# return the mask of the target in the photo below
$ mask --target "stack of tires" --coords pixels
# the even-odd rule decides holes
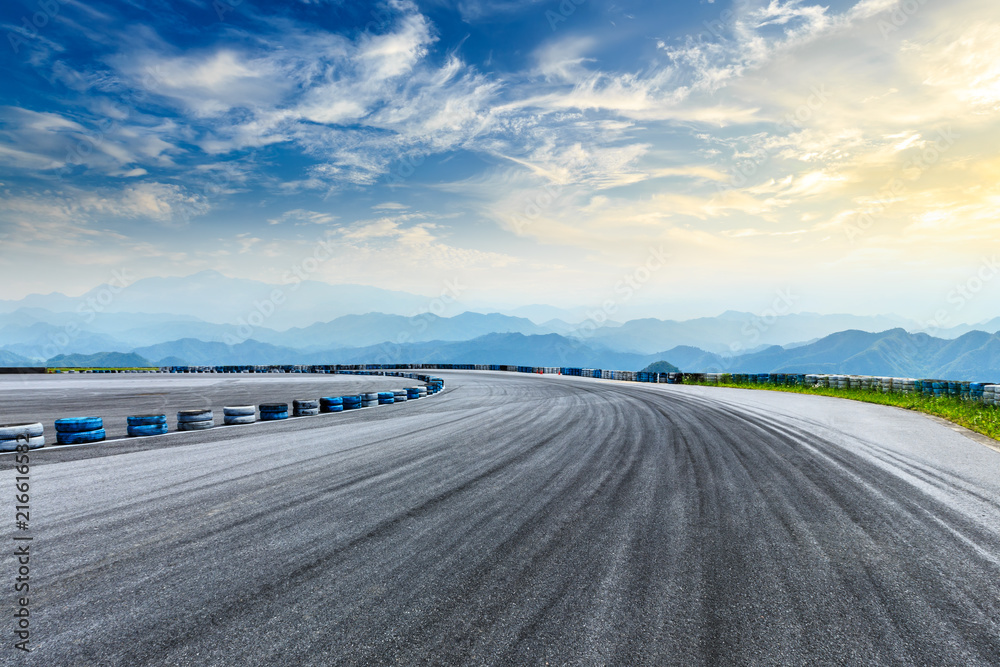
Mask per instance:
[[[324,413],[340,412],[344,410],[344,397],[324,397],[320,399],[320,411]]]
[[[127,417],[127,429],[128,435],[133,437],[146,436],[161,435],[168,432],[168,427],[166,414],[159,414],[157,415],[140,415]]]
[[[247,405],[243,406],[228,406],[224,407],[224,425],[232,425],[251,424],[256,422],[256,409],[254,405]]]
[[[320,412],[320,401],[317,399],[298,399],[293,401],[293,415],[297,417],[318,415]]]
[[[44,426],[40,423],[25,423],[23,424],[8,424],[0,425],[0,452],[6,452],[17,451],[18,446],[26,444],[29,449],[35,449],[44,446],[45,442],[44,435]]]
[[[1000,385],[992,384],[986,384],[983,388],[983,404],[990,405],[996,406],[1000,387]]]
[[[396,390],[392,392],[394,397],[394,402],[398,403],[400,402],[404,402],[408,400],[408,392],[404,389],[402,390]]]
[[[106,437],[102,417],[77,417],[59,419],[55,421],[58,444],[80,444],[104,441]]]
[[[394,403],[394,393],[390,391],[391,392],[378,392],[377,396],[379,405],[386,405]]]
[[[408,400],[415,400],[426,396],[426,388],[420,387],[410,387],[405,389],[406,391]],[[420,389],[423,389],[423,392],[421,393]]]
[[[177,413],[177,431],[189,431],[206,430],[214,427],[214,412],[210,409],[196,409],[192,410],[182,410]]]
[[[287,404],[281,403],[275,404],[259,404],[260,421],[270,421],[288,419],[288,408]]]
[[[362,402],[362,397],[359,395],[354,395],[352,396],[345,396],[341,397],[344,410],[349,410],[360,409]]]
[[[361,395],[361,399],[362,399],[360,404],[362,408],[369,407],[373,407],[378,405],[378,393],[369,392]]]

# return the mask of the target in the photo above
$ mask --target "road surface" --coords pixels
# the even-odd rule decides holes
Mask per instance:
[[[401,665],[1000,664],[1000,453],[917,413],[831,398],[761,391],[626,383],[551,376],[441,371],[448,388],[428,399],[369,410],[87,447],[31,453],[31,655],[13,649],[13,619],[9,614],[0,665]],[[7,535],[13,534],[13,459],[0,455],[0,495],[9,505]],[[0,563],[4,605],[13,605],[16,564],[8,546]]]

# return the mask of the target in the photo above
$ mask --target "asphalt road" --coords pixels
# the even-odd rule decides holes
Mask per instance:
[[[548,665],[847,664],[971,665],[1000,663],[1000,453],[917,413],[816,396],[510,374],[441,371],[448,389],[429,399],[356,412],[162,437],[139,447],[130,442],[31,453],[31,655],[13,650],[13,617],[1,628],[0,665],[204,665],[461,664]],[[5,609],[14,603],[12,547],[3,547],[0,573]],[[13,506],[11,456],[0,456],[0,499]]]

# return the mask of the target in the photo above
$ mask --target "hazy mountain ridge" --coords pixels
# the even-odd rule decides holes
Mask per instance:
[[[187,338],[133,350],[133,354],[167,365],[178,365],[390,363],[463,363],[585,367],[636,371],[662,359],[686,372],[747,372],[832,373],[924,377],[980,381],[1000,380],[1000,335],[973,331],[953,341],[894,329],[875,334],[852,330],[839,332],[809,344],[788,349],[776,346],[758,352],[734,357],[723,357],[692,346],[679,346],[649,355],[610,350],[556,334],[526,335],[519,333],[490,334],[466,341],[433,341],[397,344],[386,343],[357,347],[340,347],[312,351],[279,346],[252,340],[233,345]]]
[[[106,352],[89,355],[76,354],[64,355],[59,355],[48,360],[45,366],[58,368],[75,367],[116,368],[140,368],[149,367],[152,363],[147,359],[135,353]]]
[[[698,356],[708,353],[731,357],[732,343],[726,342],[728,335],[735,335],[747,325],[739,322],[754,322],[752,314],[728,312],[716,318],[702,318],[684,322],[645,318],[602,328],[581,330],[563,321],[551,321],[551,326],[537,325],[532,320],[496,313],[465,312],[448,318],[428,313],[410,317],[376,312],[347,315],[325,322],[279,331],[265,327],[246,327],[208,322],[187,315],[132,313],[102,313],[83,317],[75,313],[53,313],[35,307],[0,316],[0,348],[39,361],[58,354],[90,354],[110,350],[132,350],[188,338],[231,345],[247,340],[311,352],[340,348],[373,346],[388,341],[406,343],[471,340],[492,333],[519,333],[527,335],[559,334],[591,348],[643,356],[680,346],[699,348]],[[835,332],[809,338],[804,335],[815,329],[844,321],[843,315],[818,316],[794,314],[776,318],[770,331],[787,331],[787,338],[742,337],[740,356],[767,351],[773,344],[788,348],[806,347]],[[804,319],[810,325],[804,330],[796,324]]]
[[[232,343],[250,338],[275,345],[320,350],[336,346],[365,346],[386,340],[416,342],[436,340],[468,340],[488,333],[561,334],[616,351],[646,354],[685,344],[723,355],[742,354],[769,345],[783,345],[819,339],[839,331],[854,329],[875,332],[901,327],[912,332],[921,330],[921,324],[895,315],[868,316],[804,313],[770,316],[730,310],[715,316],[683,320],[644,318],[624,322],[602,321],[596,329],[586,307],[559,308],[542,304],[509,308],[476,306],[461,301],[461,288],[443,299],[359,285],[335,285],[309,280],[280,285],[228,277],[213,270],[182,277],[146,278],[129,283],[127,276],[74,298],[63,294],[31,295],[19,300],[0,300],[0,348],[40,360],[51,356],[53,337],[62,340],[59,353],[91,353],[102,350],[141,347],[186,338]],[[964,324],[931,332],[939,338],[954,338],[974,330],[993,332],[1000,329],[1000,317],[975,325]]]

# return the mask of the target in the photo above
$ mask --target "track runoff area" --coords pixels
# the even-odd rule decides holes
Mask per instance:
[[[10,504],[8,536],[33,538],[7,544],[0,569],[13,613],[30,612],[30,654],[15,648],[19,618],[12,614],[0,664],[76,665],[585,664],[998,664],[1000,644],[1000,453],[937,421],[904,410],[819,396],[512,373],[439,371],[446,389],[432,398],[374,409],[75,447],[31,450],[28,475],[21,475],[13,455],[0,455],[0,485]],[[0,382],[3,421],[146,411],[124,401],[156,400],[180,411],[205,394],[213,405],[257,403],[359,391],[397,378],[319,376],[149,376],[63,376],[44,384]],[[30,531],[14,528],[17,477],[30,476]],[[29,569],[30,592],[14,592],[21,567]],[[311,382],[364,383],[340,390]],[[26,543],[30,557],[24,566],[15,551]]]

